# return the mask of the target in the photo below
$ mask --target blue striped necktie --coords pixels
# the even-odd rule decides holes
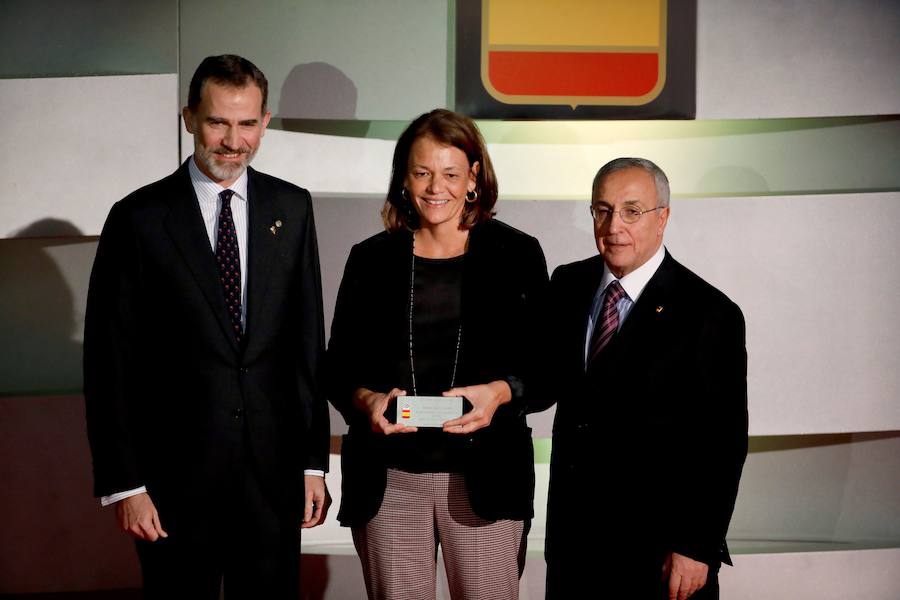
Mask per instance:
[[[607,286],[598,321],[593,330],[589,350],[588,364],[591,364],[608,344],[618,329],[619,319],[616,303],[626,294],[618,281],[614,281]]]

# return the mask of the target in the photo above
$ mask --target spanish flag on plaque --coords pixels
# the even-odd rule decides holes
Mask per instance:
[[[485,87],[494,98],[507,103],[546,103],[576,105],[593,104],[644,105],[658,96],[664,85],[666,68],[666,0],[626,0],[614,1],[580,0],[483,0],[482,29],[481,76]]]

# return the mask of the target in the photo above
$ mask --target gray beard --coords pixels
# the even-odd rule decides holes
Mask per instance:
[[[221,164],[216,162],[215,157],[215,152],[211,149],[204,147],[198,147],[195,153],[198,159],[215,178],[219,180],[226,180],[238,177],[242,174],[255,156],[256,152],[255,150],[245,154],[243,160],[238,164]]]

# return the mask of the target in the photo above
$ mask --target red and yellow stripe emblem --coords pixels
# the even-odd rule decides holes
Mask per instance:
[[[649,103],[659,95],[665,83],[666,63],[666,0],[506,0],[482,0],[481,77],[486,90],[499,101],[510,104],[609,105],[640,105]]]

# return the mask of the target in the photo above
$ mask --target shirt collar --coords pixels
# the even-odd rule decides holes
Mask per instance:
[[[665,250],[664,245],[660,244],[660,246],[653,256],[639,267],[621,278],[616,278],[604,262],[603,275],[599,289],[602,291],[612,282],[618,279],[620,284],[632,302],[636,302],[646,286],[661,264],[665,255]]]
[[[215,200],[220,192],[226,189],[216,182],[203,173],[196,164],[194,156],[190,157],[188,166],[191,182],[197,195],[199,201],[204,201]],[[235,194],[236,198],[246,202],[248,198],[247,194],[248,182],[247,168],[242,173],[236,181],[231,184],[227,189],[231,189]]]

